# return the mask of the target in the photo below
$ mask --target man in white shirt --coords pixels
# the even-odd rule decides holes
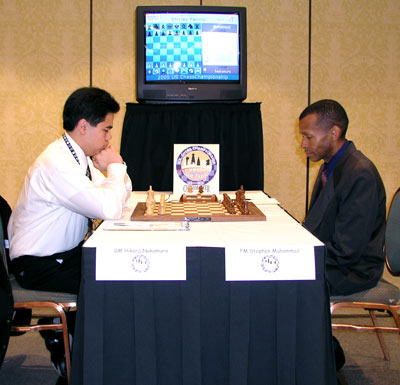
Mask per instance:
[[[63,114],[63,126],[66,131],[64,135],[49,145],[30,167],[21,192],[9,222],[8,229],[10,244],[10,256],[15,276],[21,286],[30,289],[78,293],[81,271],[81,246],[88,227],[88,218],[109,219],[117,219],[121,216],[122,210],[129,198],[132,188],[131,181],[126,171],[126,166],[118,152],[109,145],[114,116],[119,110],[119,105],[108,92],[94,87],[78,89],[70,95],[65,104]],[[108,172],[105,177],[102,172]]]

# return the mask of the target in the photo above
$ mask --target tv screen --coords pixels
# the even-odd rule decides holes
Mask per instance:
[[[136,77],[137,101],[142,102],[200,102],[209,101],[224,102],[245,100],[247,93],[246,48],[246,9],[242,7],[175,6],[138,6],[137,11],[137,30]]]

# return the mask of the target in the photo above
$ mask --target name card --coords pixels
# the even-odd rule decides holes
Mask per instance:
[[[241,247],[235,246],[227,246],[225,249],[225,259],[226,281],[262,281],[285,280],[315,280],[315,265],[314,246],[295,247],[291,246],[285,247],[251,247],[245,246]]]
[[[113,247],[111,246],[102,246],[96,249],[96,280],[135,281],[166,281],[170,280],[177,281],[181,281],[186,280],[186,247],[182,246],[155,247],[141,246],[134,246],[136,247],[126,246]]]

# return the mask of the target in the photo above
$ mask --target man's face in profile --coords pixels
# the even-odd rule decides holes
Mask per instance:
[[[322,159],[327,162],[331,159],[334,154],[333,139],[331,131],[333,127],[327,130],[323,125],[319,124],[318,119],[318,115],[314,113],[306,116],[299,121],[299,132],[302,137],[301,147],[305,152],[307,156],[311,161],[316,162]]]
[[[86,142],[86,155],[91,156],[95,155],[109,146],[109,141],[112,139],[111,130],[113,126],[114,113],[108,113],[103,121],[94,126],[87,122],[85,142]]]

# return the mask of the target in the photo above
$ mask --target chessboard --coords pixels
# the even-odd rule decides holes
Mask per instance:
[[[221,202],[212,202],[208,201],[200,202],[193,201],[183,202],[166,202],[165,214],[161,215],[159,213],[159,202],[155,203],[153,214],[149,215],[145,215],[146,207],[146,202],[139,202],[136,206],[131,216],[131,220],[136,221],[200,221],[198,222],[207,221],[227,222],[232,221],[266,221],[266,217],[254,203],[248,201],[248,214],[244,215],[240,211],[236,206],[234,214],[230,214]]]

